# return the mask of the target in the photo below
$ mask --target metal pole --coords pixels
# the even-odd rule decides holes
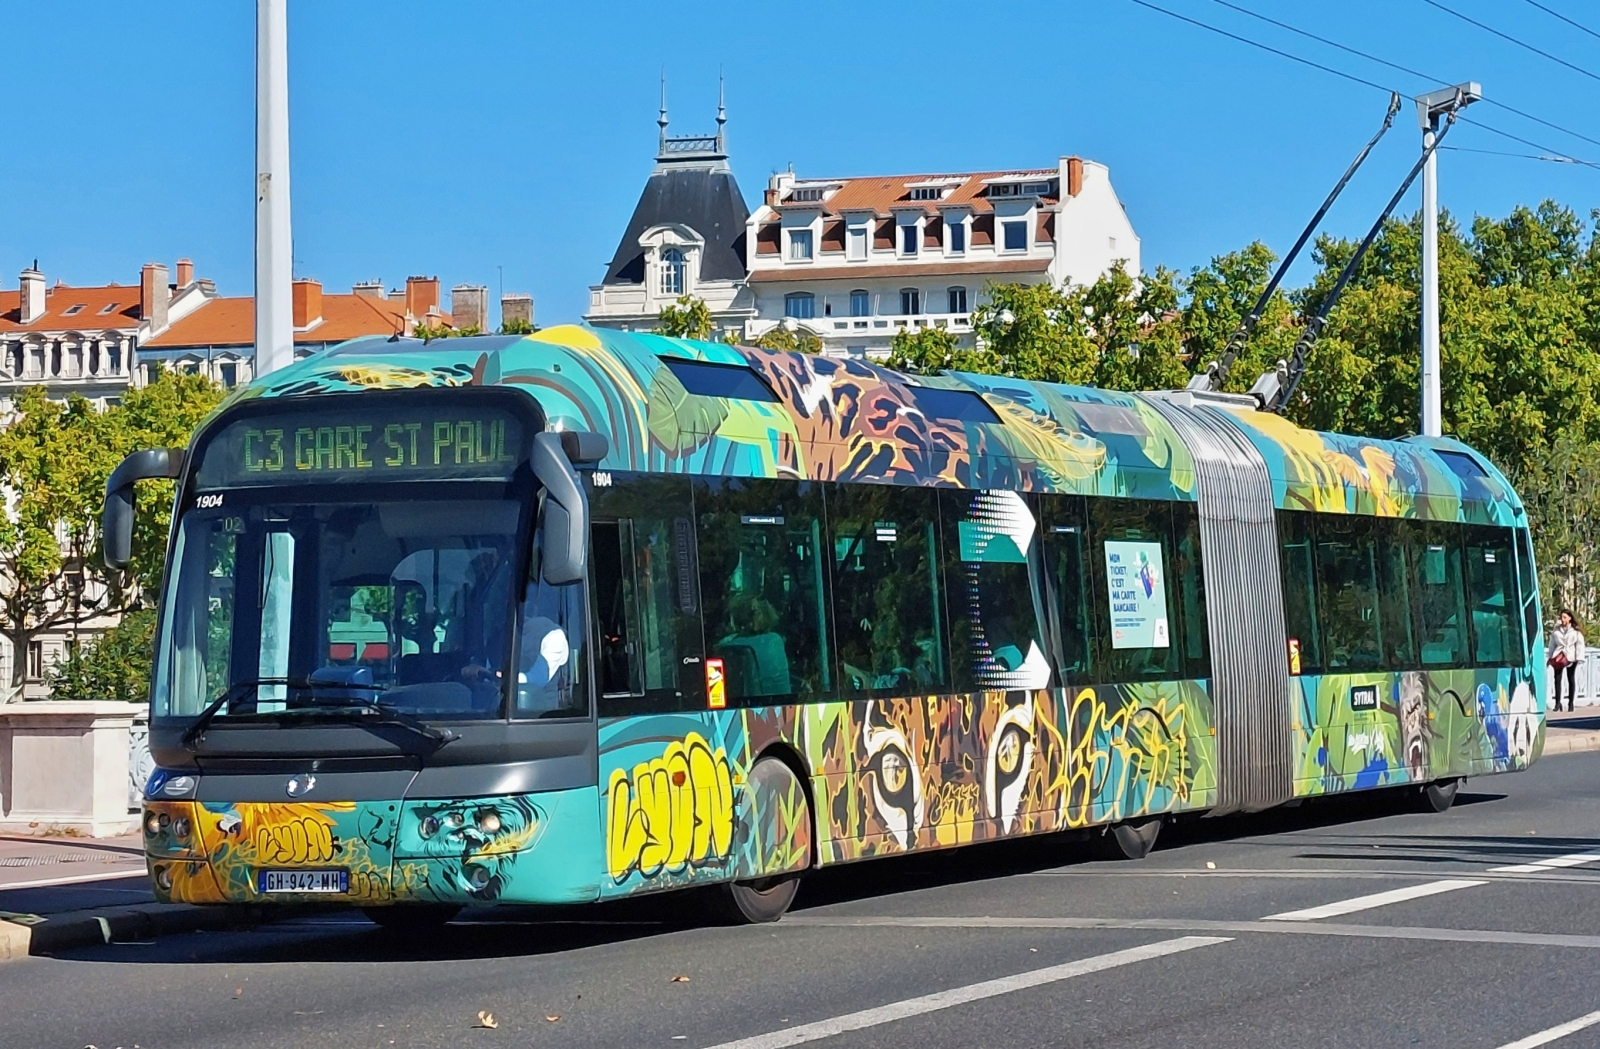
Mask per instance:
[[[255,374],[264,375],[293,363],[292,263],[289,168],[286,0],[257,0],[256,76],[255,337]]]
[[[1442,435],[1438,269],[1437,150],[1428,156],[1424,167],[1422,192],[1421,318],[1422,388],[1421,432],[1423,436],[1437,437]],[[1437,131],[1437,118],[1432,118],[1423,135],[1424,148],[1432,147]]]

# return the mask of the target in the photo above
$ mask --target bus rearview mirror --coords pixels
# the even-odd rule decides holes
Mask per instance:
[[[181,475],[184,453],[180,447],[137,450],[125,458],[108,478],[102,517],[102,541],[104,562],[113,570],[125,569],[131,562],[134,519],[134,486],[137,481],[149,479],[175,479]]]
[[[551,585],[564,585],[581,581],[585,574],[589,523],[588,504],[582,486],[564,447],[561,433],[546,431],[535,436],[531,456],[533,472],[545,491],[539,526],[541,545],[539,562],[542,581]]]

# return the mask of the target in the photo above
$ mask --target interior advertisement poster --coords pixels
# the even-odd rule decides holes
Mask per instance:
[[[1124,541],[1109,541],[1104,542],[1112,629],[1112,646],[1116,649],[1145,648],[1167,648],[1170,644],[1162,551],[1160,542]]]

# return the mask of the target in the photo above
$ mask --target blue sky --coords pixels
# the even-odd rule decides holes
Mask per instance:
[[[727,74],[731,160],[747,199],[758,200],[768,174],[791,163],[803,177],[1040,166],[1072,152],[1107,164],[1143,244],[1143,263],[1185,269],[1258,238],[1283,251],[1383,113],[1384,94],[1249,48],[1123,0],[1059,0],[1053,3],[755,4],[290,2],[291,144],[296,270],[335,291],[374,277],[395,285],[414,272],[491,288],[534,293],[540,324],[579,319],[652,165],[659,70],[666,66],[674,131],[712,129],[719,67]],[[228,294],[249,294],[252,280],[253,3],[167,0],[160,4],[0,1],[7,38],[4,164],[0,164],[0,288],[16,288],[18,271],[36,257],[49,278],[76,284],[136,282],[140,263],[188,256]],[[1596,78],[1533,55],[1418,0],[1346,0],[1338,4],[1237,0],[1240,5],[1450,81],[1478,79],[1489,97],[1600,141]],[[1441,199],[1454,213],[1497,215],[1550,196],[1584,215],[1600,203],[1600,168],[1453,151],[1441,157]],[[1440,0],[1451,7],[1600,75],[1600,41],[1520,0]],[[1419,145],[1410,106],[1330,217],[1331,231],[1357,237],[1403,176]],[[1206,0],[1152,0],[1171,9],[1410,93],[1437,86],[1298,38]],[[1541,146],[1600,163],[1600,147],[1482,104],[1469,115]],[[1544,153],[1471,125],[1456,128],[1450,145],[1518,153]],[[1577,0],[1540,1],[1600,32],[1600,12]]]

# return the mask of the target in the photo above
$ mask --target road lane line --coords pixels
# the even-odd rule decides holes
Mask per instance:
[[[1308,921],[1337,916],[1465,888],[1486,884],[1484,880],[1454,879],[1445,879],[1418,885],[1357,897],[1320,906],[1266,916],[1263,921]]]
[[[135,878],[145,879],[149,876],[144,869],[137,869],[80,875],[13,883],[0,882],[0,893],[23,889],[43,888]]]
[[[1600,951],[1600,936],[1575,934],[1516,932],[1495,930],[1359,925],[1331,923],[1165,918],[1119,919],[1108,918],[974,917],[817,917],[786,915],[784,925],[864,929],[882,927],[952,929],[1140,930],[1149,931],[1232,934],[1264,934],[1386,939],[1431,942],[1550,947]]]
[[[718,1044],[710,1049],[781,1049],[948,1008],[966,1003],[1229,941],[1228,937],[1187,936],[955,988],[761,1035]]]
[[[1534,1049],[1592,1026],[1600,1022],[1600,1011],[1595,1011],[1575,1019],[1502,1046],[1498,1049]]]
[[[1489,873],[1541,873],[1552,869],[1573,867],[1600,860],[1600,853],[1580,853],[1555,857],[1523,864],[1498,867],[1489,869]]]

